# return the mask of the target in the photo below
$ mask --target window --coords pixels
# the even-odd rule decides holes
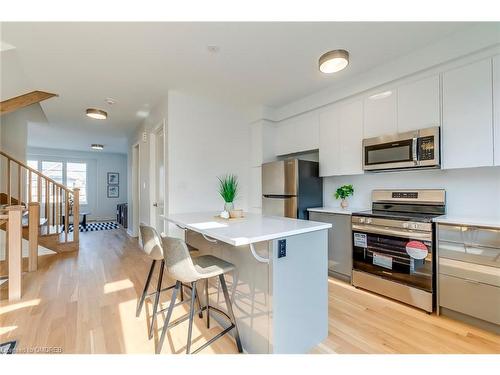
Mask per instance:
[[[83,163],[67,162],[66,165],[66,186],[70,188],[80,188],[80,200],[79,198],[81,204],[87,204],[87,191],[86,187],[87,183],[87,163]]]
[[[42,160],[42,165],[41,172],[46,176],[57,182],[62,184],[63,182],[63,162],[43,161]]]
[[[71,189],[76,188],[80,188],[80,204],[87,204],[87,164],[83,162],[55,161],[39,160],[28,160],[28,166],[32,168],[40,171],[46,176],[61,184],[66,186]],[[36,174],[32,174],[32,187],[31,191],[32,197],[36,200],[38,186],[38,178]],[[45,189],[42,184],[42,199],[45,199]]]
[[[38,177],[35,173],[31,173],[31,200],[35,201],[37,200],[38,182]],[[38,170],[38,161],[36,160],[28,160],[27,162],[28,166],[36,170]],[[27,180],[29,180],[29,173],[27,176]]]

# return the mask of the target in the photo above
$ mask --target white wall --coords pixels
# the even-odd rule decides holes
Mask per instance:
[[[128,169],[132,171],[132,146],[138,142],[140,149],[140,203],[139,222],[149,223],[152,204],[150,197],[150,135],[165,119],[166,123],[165,143],[166,151],[166,194],[165,211],[172,213],[195,211],[217,211],[223,209],[223,202],[217,192],[217,176],[232,172],[238,176],[240,185],[240,194],[235,206],[248,210],[248,177],[250,169],[250,130],[248,124],[255,113],[255,108],[240,108],[203,97],[170,90],[167,96],[156,105],[129,141],[129,156]],[[130,188],[129,197],[129,223],[132,223],[133,213],[132,206],[132,192]],[[143,133],[146,133],[146,141],[143,140]],[[130,179],[133,173],[129,173]]]
[[[46,123],[47,120],[41,106],[37,103],[8,114],[0,116],[0,124],[1,138],[0,149],[12,157],[25,163],[26,159],[28,134],[28,128],[31,123]],[[0,157],[0,192],[6,192],[6,160]],[[17,197],[17,185],[13,183],[11,194],[13,197]],[[16,180],[17,170],[11,171],[11,179]]]
[[[47,123],[47,120],[41,106],[37,103],[0,117],[0,126],[2,130],[2,138],[1,149],[13,157],[21,161],[25,161],[26,159],[28,132],[28,128],[31,123]]]
[[[485,167],[483,168],[473,168],[450,170],[430,170],[384,173],[366,173],[362,175],[330,177],[324,178],[324,206],[339,206],[339,202],[333,198],[333,194],[337,188],[345,184],[352,184],[355,190],[354,195],[348,199],[350,206],[358,208],[371,208],[371,193],[372,189],[409,188],[433,188],[446,190],[447,206],[447,214],[463,216],[500,217],[500,167]]]
[[[78,161],[87,163],[88,205],[81,205],[81,210],[90,212],[89,220],[116,220],[116,204],[127,202],[128,191],[127,166],[127,156],[123,154],[119,154],[100,152],[84,152],[55,149],[30,147],[28,150],[28,159],[35,159]],[[119,179],[119,198],[107,198],[107,172],[117,172],[120,174]]]
[[[218,182],[217,177],[229,173],[237,175],[239,180],[240,192],[235,204],[239,208],[248,209],[248,178],[250,163],[250,130],[247,125],[250,118],[248,112],[244,109],[237,108],[213,101],[207,98],[176,92],[169,92],[168,101],[168,164],[169,212],[173,213],[195,211],[215,211],[223,209],[223,202],[217,191]]]

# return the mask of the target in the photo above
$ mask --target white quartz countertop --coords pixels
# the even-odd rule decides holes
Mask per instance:
[[[246,245],[259,242],[331,228],[331,224],[312,221],[270,216],[265,216],[260,214],[246,213],[244,218],[227,220],[216,217],[216,213],[210,212],[198,212],[192,213],[171,214],[162,216],[162,218],[183,228],[186,228],[212,238],[216,239],[234,246]]]
[[[339,214],[352,215],[352,213],[369,210],[369,208],[358,208],[354,207],[354,208],[349,207],[345,209],[344,209],[340,207],[317,207],[315,208],[308,208],[308,211],[315,212],[326,213]]]
[[[437,223],[458,225],[462,225],[479,226],[495,228],[496,229],[500,229],[500,216],[483,216],[479,217],[471,216],[445,215],[437,217],[432,220]]]

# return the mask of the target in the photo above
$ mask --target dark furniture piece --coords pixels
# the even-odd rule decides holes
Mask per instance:
[[[124,228],[128,228],[128,207],[127,203],[117,204],[117,222]]]
[[[90,212],[80,212],[79,215],[82,216],[82,220],[79,224],[83,226],[83,228],[86,228],[87,224],[87,216],[90,215]],[[63,213],[62,218],[62,223],[63,227],[66,225],[65,216]],[[70,214],[70,218],[74,215]],[[68,223],[71,224],[71,223],[72,222]]]

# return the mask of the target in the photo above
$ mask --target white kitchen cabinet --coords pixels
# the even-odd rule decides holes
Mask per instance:
[[[340,151],[339,142],[340,118],[338,106],[333,106],[319,115],[319,173],[321,177],[337,175],[340,173]]]
[[[364,99],[364,138],[368,138],[397,133],[397,93],[395,89],[384,89],[379,92],[375,92]]]
[[[443,74],[443,113],[442,136],[442,163],[444,169],[489,166],[493,165],[493,124],[492,93],[492,78],[491,59],[487,59],[448,71]]]
[[[500,56],[493,57],[493,104],[494,116],[493,114],[494,122],[494,164],[500,167]]]
[[[360,100],[339,105],[340,114],[339,125],[339,134],[340,162],[338,174],[343,175],[351,175],[363,173],[362,158],[363,121],[363,102]]]
[[[405,132],[435,126],[439,126],[440,122],[439,82],[439,76],[435,75],[427,78],[404,84],[398,87],[397,94],[397,126],[398,132]]]
[[[363,113],[363,102],[359,99],[358,101],[338,103],[320,115],[319,159],[320,167],[320,176],[351,175],[363,173],[362,164]]]
[[[276,136],[275,151],[276,155],[283,155],[319,149],[319,115],[317,111],[313,111],[313,112],[300,115],[282,122],[276,130]]]

